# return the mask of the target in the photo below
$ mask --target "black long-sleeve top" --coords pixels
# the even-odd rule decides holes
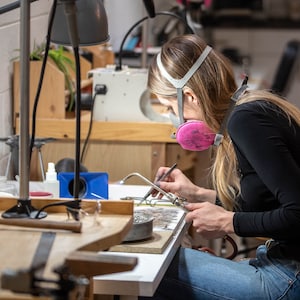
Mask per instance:
[[[241,194],[237,199],[239,206],[235,213],[233,222],[236,235],[248,237],[252,236],[259,237],[265,237],[300,245],[300,127],[294,122],[290,123],[282,111],[276,106],[265,101],[256,101],[235,106],[228,120],[228,131],[236,152],[241,175]]]

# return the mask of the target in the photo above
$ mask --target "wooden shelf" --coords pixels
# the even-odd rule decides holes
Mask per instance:
[[[116,141],[137,142],[153,142],[176,143],[176,140],[171,138],[171,134],[176,130],[170,123],[143,122],[139,123],[135,122],[108,122],[94,121],[90,139],[93,141],[111,141],[118,142]],[[71,139],[71,140],[75,139],[75,119],[37,119],[36,130],[36,137],[50,137],[63,140]],[[81,138],[85,140],[89,126],[89,114],[85,114],[82,118],[81,123]],[[16,134],[19,134],[19,117],[16,120]]]

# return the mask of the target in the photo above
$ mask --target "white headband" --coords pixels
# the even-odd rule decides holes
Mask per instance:
[[[212,49],[211,47],[207,45],[206,47],[199,57],[183,78],[179,79],[176,79],[171,76],[170,75],[166,70],[161,61],[161,54],[160,52],[157,56],[157,65],[162,75],[177,89],[178,105],[178,111],[181,125],[184,121],[183,116],[183,96],[182,89],[189,80],[197,70],[202,64]]]

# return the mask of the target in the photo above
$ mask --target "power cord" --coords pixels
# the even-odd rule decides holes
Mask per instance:
[[[87,150],[87,148],[91,133],[93,124],[93,116],[95,99],[97,95],[105,95],[107,92],[107,86],[103,84],[96,84],[94,88],[94,95],[92,99],[90,111],[90,119],[88,132],[86,137],[84,143],[81,154],[80,161],[82,164]]]
[[[57,5],[57,0],[54,0],[51,10],[50,15],[48,28],[46,40],[45,53],[43,59],[40,76],[37,90],[33,106],[32,117],[31,139],[29,147],[30,147],[29,156],[29,163],[31,162],[32,152],[34,145],[35,137],[36,123],[36,119],[37,109],[39,101],[41,91],[45,72],[50,46],[51,38],[52,25],[53,25],[55,13]]]

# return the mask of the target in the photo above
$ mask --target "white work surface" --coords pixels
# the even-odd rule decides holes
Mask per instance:
[[[138,258],[138,265],[132,271],[99,276],[94,277],[93,284],[93,290],[94,294],[105,295],[116,295],[120,296],[120,299],[127,300],[136,299],[140,296],[152,296],[156,290],[169,265],[175,254],[188,227],[184,220],[179,223],[179,225],[167,247],[162,254],[134,253],[126,253],[122,252],[115,253],[117,255],[133,256]],[[125,185],[121,186],[117,185],[110,185],[109,190],[109,199],[119,199],[126,196],[142,196],[149,190],[149,186],[131,186]],[[113,252],[107,252],[112,256]]]

